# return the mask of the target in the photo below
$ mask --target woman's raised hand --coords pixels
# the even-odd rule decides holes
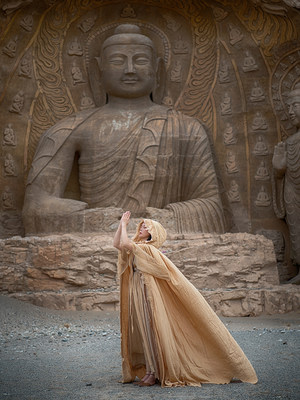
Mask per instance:
[[[130,211],[125,211],[127,212],[123,213],[121,220],[122,223],[125,223],[126,227],[127,226],[130,220],[131,215]]]

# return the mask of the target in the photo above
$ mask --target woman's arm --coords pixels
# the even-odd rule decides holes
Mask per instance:
[[[130,218],[130,211],[128,211],[123,214],[123,215],[120,222],[121,226],[120,243],[120,248],[121,250],[124,249],[132,251],[133,250],[133,246],[131,241],[128,237],[127,232],[127,226],[129,222]]]
[[[122,227],[121,220],[119,224],[119,225],[114,237],[113,242],[113,246],[119,250],[121,250],[121,242],[120,244],[121,236]]]

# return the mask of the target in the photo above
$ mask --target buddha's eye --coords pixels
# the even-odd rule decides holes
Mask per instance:
[[[115,57],[111,57],[109,60],[109,63],[115,65],[120,65],[124,64],[124,58],[120,56],[113,56]]]
[[[149,59],[145,57],[140,57],[142,56],[138,57],[135,60],[135,64],[138,65],[144,65],[149,64]]]

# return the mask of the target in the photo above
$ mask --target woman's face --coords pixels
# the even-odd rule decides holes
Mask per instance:
[[[142,225],[140,227],[139,235],[139,239],[148,239],[148,238],[150,234],[149,235],[148,229],[145,224],[146,223],[142,223]]]

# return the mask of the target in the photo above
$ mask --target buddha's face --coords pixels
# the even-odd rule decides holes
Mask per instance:
[[[300,126],[300,97],[298,96],[294,96],[296,97],[292,97],[289,106],[289,115],[290,119],[293,124],[294,125],[298,127]]]
[[[155,84],[155,64],[152,50],[149,46],[141,44],[134,44],[122,45],[114,44],[105,48],[102,55],[102,62],[101,66],[102,74],[102,80],[104,89],[108,95],[125,98],[137,98],[150,95],[154,88]]]

